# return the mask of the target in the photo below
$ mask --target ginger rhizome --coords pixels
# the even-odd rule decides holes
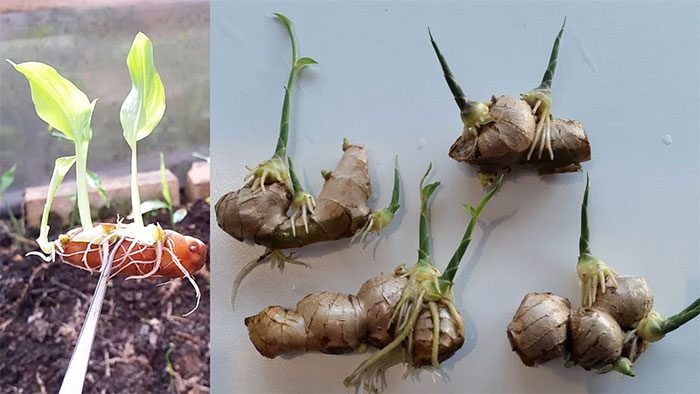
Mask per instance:
[[[357,367],[344,381],[345,385],[377,392],[384,387],[384,370],[396,363],[402,363],[411,369],[430,368],[437,370],[442,362],[459,350],[464,343],[465,331],[464,320],[454,301],[453,286],[458,267],[471,240],[472,233],[483,209],[500,187],[503,178],[498,180],[495,187],[485,195],[477,206],[465,206],[472,217],[460,243],[442,274],[432,261],[429,213],[429,201],[440,182],[424,185],[430,167],[420,182],[420,212],[418,260],[411,268],[401,264],[391,273],[383,273],[366,281],[356,295],[351,295],[328,292],[310,294],[298,302],[294,311],[278,306],[271,306],[245,319],[251,341],[262,356],[273,358],[292,351],[318,351],[330,354],[350,353],[365,344],[379,349]]]
[[[449,156],[458,161],[476,165],[484,174],[493,179],[493,174],[515,166],[530,166],[536,168],[540,174],[579,171],[581,162],[590,160],[590,146],[583,126],[578,121],[553,118],[551,111],[553,102],[551,89],[553,77],[556,68],[560,42],[566,22],[566,18],[554,42],[547,68],[539,86],[518,98],[505,96],[493,97],[487,103],[469,100],[457,82],[431,33],[430,40],[442,69],[444,76],[458,106],[464,127],[463,132],[450,148]]]
[[[41,222],[40,234],[37,241],[41,250],[29,253],[50,262],[55,261],[57,256],[62,262],[93,272],[103,271],[111,276],[119,274],[134,278],[162,277],[171,279],[184,277],[194,286],[198,306],[200,293],[193,276],[206,262],[206,247],[203,241],[161,228],[159,224],[144,225],[140,208],[136,146],[137,142],[151,134],[161,120],[165,110],[165,91],[153,59],[153,48],[150,40],[144,33],[137,33],[127,57],[127,64],[132,80],[132,89],[122,104],[120,116],[124,137],[131,149],[131,193],[133,222],[128,224],[119,219],[117,223],[92,223],[89,197],[87,164],[89,143],[92,137],[91,117],[97,99],[90,102],[84,92],[50,66],[40,62],[10,63],[28,79],[37,115],[75,145],[75,155],[56,159]],[[75,163],[76,168],[77,204],[80,215],[81,226],[58,236],[53,242],[48,239],[49,231],[48,220],[53,199],[65,176]]]
[[[268,258],[272,258],[279,264],[299,262],[284,254],[279,250],[300,247],[319,242],[348,238],[358,235],[364,240],[370,232],[378,233],[389,225],[399,208],[399,188],[397,162],[394,169],[394,187],[390,206],[374,211],[367,204],[372,192],[369,174],[366,148],[362,145],[352,143],[344,139],[342,145],[343,154],[334,171],[322,171],[324,183],[320,194],[315,198],[302,187],[287,151],[290,123],[291,99],[297,76],[309,65],[318,63],[309,57],[297,57],[298,46],[292,22],[282,14],[275,14],[285,27],[291,41],[292,65],[284,97],[278,140],[272,157],[253,168],[248,168],[250,172],[243,187],[222,196],[215,205],[217,223],[221,229],[239,241],[251,241],[268,249],[264,254],[246,265],[235,280],[233,295],[245,275]]]
[[[633,363],[647,348],[650,342],[658,341],[666,335],[700,314],[700,298],[678,314],[663,319],[653,308],[653,293],[645,278],[639,277],[620,276],[604,262],[592,255],[589,243],[588,210],[589,183],[587,178],[581,213],[581,231],[577,272],[582,287],[582,306],[572,310],[569,300],[549,293],[527,293],[506,330],[513,350],[518,354],[525,365],[533,366],[561,356],[565,357],[569,365],[575,364],[598,373],[616,371],[629,376],[635,376]]]

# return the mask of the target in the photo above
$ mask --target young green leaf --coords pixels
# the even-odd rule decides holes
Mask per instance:
[[[315,60],[311,58],[307,57],[304,57],[297,59],[296,64],[295,66],[298,68],[305,66],[314,64],[318,64],[319,63]]]
[[[400,207],[399,199],[400,197],[400,184],[398,166],[398,154],[394,161],[394,170],[393,185],[392,196],[389,207],[387,208],[393,215],[397,212]]]
[[[27,78],[30,86],[32,98],[37,115],[51,127],[60,131],[69,139],[76,142],[89,140],[91,136],[90,122],[96,100],[90,102],[87,96],[71,82],[62,76],[51,66],[38,62],[28,62],[17,64],[7,60],[13,67]]]
[[[585,254],[591,255],[591,251],[589,239],[588,211],[588,203],[590,186],[589,183],[589,177],[587,173],[586,178],[586,183],[584,195],[582,204],[581,213],[581,226],[579,246],[580,254],[579,258]]]
[[[1,178],[0,179],[0,194],[4,193],[11,185],[13,183],[15,175],[16,168],[16,164],[9,169],[4,172],[3,173]]]
[[[141,214],[145,214],[151,212],[162,209],[168,209],[169,205],[165,202],[161,200],[148,200],[141,203],[140,208]]]
[[[76,161],[76,156],[68,156],[66,157],[60,157],[56,159],[52,176],[50,182],[47,197],[42,215],[39,238],[37,238],[37,242],[44,253],[49,254],[52,252],[52,247],[48,240],[48,233],[49,229],[48,222],[49,215],[53,199],[66,174]]]
[[[120,119],[126,141],[133,150],[136,146],[136,142],[150,135],[160,121],[165,111],[165,93],[163,84],[154,64],[153,57],[153,49],[150,39],[144,34],[139,31],[134,40],[127,59],[127,63],[132,81],[132,88],[122,105],[120,113]]]
[[[291,45],[291,68],[287,85],[285,88],[285,95],[283,101],[283,105],[280,123],[280,132],[275,150],[272,158],[281,158],[283,161],[287,154],[286,150],[287,148],[289,129],[289,121],[291,109],[291,95],[294,87],[297,74],[308,65],[317,64],[314,59],[306,57],[298,58],[297,55],[298,47],[293,25],[290,19],[280,13],[274,13],[275,17],[281,21],[288,33]]]
[[[98,174],[90,170],[86,171],[87,176],[87,180],[90,187],[96,189],[98,194],[105,204],[108,209],[110,206],[110,200],[105,189],[102,184]]]
[[[432,163],[430,163],[426,171],[420,181],[420,205],[419,228],[419,243],[418,256],[419,260],[430,261],[431,251],[431,244],[430,225],[428,201],[435,191],[440,186],[440,182],[435,182],[424,186],[425,181],[432,169]]]
[[[164,157],[163,153],[160,151],[160,169],[161,179],[162,195],[165,202],[166,202],[170,209],[172,209],[172,201],[171,197],[168,183],[165,170]]]
[[[464,204],[464,206],[469,212],[471,217],[477,216],[478,214],[475,207],[469,204]]]
[[[502,185],[504,177],[502,174],[496,182],[495,186],[488,192],[484,195],[479,203],[476,207],[469,204],[464,204],[465,208],[469,211],[471,218],[461,241],[440,278],[441,283],[449,287],[452,285],[459,265],[471,241],[471,235],[479,219],[481,212],[490,200],[500,189]]]
[[[175,345],[173,342],[169,342],[168,347],[168,348],[165,354],[166,370],[169,376],[169,382],[170,386],[174,386],[175,382],[175,371],[172,363],[170,357],[172,353],[173,353],[175,349]]]

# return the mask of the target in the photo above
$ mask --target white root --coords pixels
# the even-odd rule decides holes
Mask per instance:
[[[231,292],[231,304],[233,309],[235,303],[236,295],[242,281],[253,269],[264,262],[270,255],[273,251],[268,249],[262,255],[251,261],[247,263],[239,272],[236,276],[233,282]]]
[[[366,225],[364,226],[360,240],[360,242],[365,242],[366,238],[371,231],[372,228],[374,224],[374,219],[373,215],[370,215],[370,218]]]
[[[346,378],[344,382],[347,387],[352,385],[356,387],[364,382],[376,380],[374,377],[378,368],[381,368],[381,361],[386,358],[398,348],[400,348],[401,343],[408,338],[412,331],[413,325],[418,318],[419,314],[422,310],[423,298],[425,294],[425,290],[421,290],[414,299],[411,299],[412,303],[409,313],[403,328],[398,330],[393,340],[383,348],[361,363],[350,376]],[[376,364],[379,366],[372,368]]]
[[[196,282],[190,273],[187,271],[173,251],[169,247],[164,249],[171,257],[176,266],[181,270],[192,286],[194,288],[196,297],[196,303],[194,307],[190,311],[183,315],[183,317],[186,317],[193,313],[199,306],[201,297],[201,292]]]
[[[156,244],[156,258],[152,265],[152,269],[147,273],[142,275],[136,276],[131,276],[127,278],[127,280],[138,279],[142,279],[147,278],[155,274],[161,266],[162,261],[163,249],[163,243],[160,239]],[[136,266],[140,269],[139,265]]]
[[[305,203],[302,207],[302,219],[305,229],[305,230],[308,235],[308,228],[307,211],[307,207]]]
[[[293,237],[296,237],[296,222],[297,212],[295,209],[291,217],[291,225],[292,233]]]
[[[535,149],[539,144],[538,154],[538,158],[542,158],[542,152],[546,149],[551,160],[555,159],[551,143],[551,121],[549,109],[545,107],[540,115],[537,115],[537,112],[543,103],[541,99],[538,99],[532,109],[532,114],[536,115],[538,119],[537,125],[535,131],[535,135],[527,155],[527,160],[530,160]]]
[[[546,147],[551,159],[553,159],[553,152],[551,148],[551,120],[548,115],[540,121],[544,123],[542,137],[540,141],[540,146],[538,152],[538,158],[541,158],[543,152]]]
[[[310,269],[309,265],[299,260],[293,259],[293,252],[286,256],[281,251],[275,250],[267,249],[263,254],[245,264],[236,276],[233,282],[231,292],[231,301],[232,309],[234,309],[236,296],[239,288],[244,278],[256,267],[263,264],[270,256],[271,269],[277,266],[282,270],[286,263],[300,265]]]
[[[387,387],[386,376],[386,370],[392,366],[403,362],[405,358],[405,351],[400,347],[395,349],[383,359],[372,365],[368,366],[364,372],[358,376],[356,380],[353,384],[355,389],[355,393],[360,393],[362,389],[371,393],[380,393]]]
[[[263,194],[267,193],[266,192],[265,186],[264,186],[266,178],[268,174],[268,172],[266,169],[262,174],[259,180],[259,185]],[[256,187],[253,187],[253,191],[255,188]]]
[[[538,99],[532,109],[532,114],[534,115],[536,114],[538,109],[542,103],[542,101]]]
[[[315,214],[316,202],[314,198],[309,193],[303,192],[303,196],[301,202],[297,204],[296,202],[292,204],[293,206],[293,212],[291,218],[291,223],[292,233],[295,238],[296,236],[296,220],[300,210],[304,227],[307,234],[309,233],[309,229],[308,224],[309,224],[307,212],[311,214],[311,218],[315,220]]]
[[[541,136],[544,123],[540,120],[538,123],[535,131],[535,135],[531,145],[527,156],[527,160],[530,160],[536,146],[539,141]]]

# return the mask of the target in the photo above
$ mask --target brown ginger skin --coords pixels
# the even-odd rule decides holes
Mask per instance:
[[[260,354],[268,358],[274,358],[284,353],[298,351],[307,351],[307,331],[304,318],[301,314],[295,311],[291,311],[279,306],[270,306],[253,316],[247,317],[244,321],[249,331],[249,337]]]
[[[567,345],[569,317],[571,304],[569,300],[550,293],[529,293],[526,294],[507,329],[507,334],[513,351],[517,353],[525,365],[530,366],[543,363],[549,360],[563,355]]]
[[[295,351],[318,351],[330,354],[341,354],[350,352],[359,346],[366,333],[366,319],[359,301],[356,296],[327,292],[309,294],[299,301],[294,312],[278,306],[269,306],[259,313],[244,320],[248,328],[250,338],[258,351],[265,357],[274,358],[284,353]]]
[[[393,338],[393,334],[390,330],[391,316],[395,306],[398,302],[407,283],[407,278],[393,274],[383,273],[368,280],[363,284],[358,292],[357,296],[361,301],[366,313],[367,333],[364,342],[377,348],[383,347],[390,343]]]
[[[477,126],[477,138],[470,134],[460,136],[450,149],[449,156],[458,161],[464,161],[485,168],[493,168],[497,169],[516,164],[520,158],[526,155],[534,138],[536,122],[535,117],[532,113],[531,108],[524,100],[516,99],[506,96],[502,96],[496,99],[494,96],[489,106],[489,113],[493,121],[481,126]],[[472,148],[476,142],[476,149]]]
[[[623,330],[629,330],[652,310],[654,296],[645,278],[641,277],[617,277],[618,286],[615,288],[608,287],[603,294],[599,287],[596,299],[592,307],[598,310],[606,312],[616,320]]]
[[[270,306],[255,315],[245,319],[251,341],[262,356],[274,358],[282,354],[297,351],[318,351],[330,354],[339,354],[351,352],[356,349],[363,343],[379,348],[383,347],[394,339],[393,327],[389,327],[389,320],[407,282],[406,278],[396,274],[380,274],[364,283],[357,296],[327,292],[310,294],[301,300],[294,311],[287,310],[279,306]],[[463,344],[464,337],[451,318],[445,306],[438,303],[440,319],[439,361],[450,358]],[[424,310],[419,317],[414,330],[414,345],[412,357],[416,367],[430,364],[430,349],[433,340],[432,321],[428,312]]]
[[[293,235],[291,218],[287,215],[292,201],[292,195],[284,184],[277,182],[267,185],[265,194],[259,187],[253,192],[250,186],[245,186],[238,190],[227,193],[215,204],[217,222],[222,229],[239,241],[249,240],[272,249],[281,249],[301,247],[313,243],[350,237],[366,223],[371,212],[367,204],[371,190],[365,146],[347,143],[343,145],[343,155],[335,170],[327,175],[321,192],[316,201],[315,216],[309,220],[309,232],[305,231],[301,217],[296,218],[296,236]]]
[[[570,332],[571,338],[571,359],[586,370],[597,369],[616,363],[622,353],[625,335],[616,320],[608,313],[591,308],[580,308],[571,312]]]
[[[580,163],[590,160],[591,156],[590,143],[583,127],[578,121],[558,118],[553,118],[551,124],[551,139],[552,149],[554,153],[554,160],[545,155],[539,158],[533,154],[529,162],[522,158],[519,164],[528,165],[536,168],[539,174],[544,174],[574,172],[579,171],[581,167]]]
[[[496,171],[518,165],[529,165],[536,168],[541,173],[570,172],[579,171],[581,162],[591,160],[590,145],[584,129],[579,122],[554,118],[552,122],[551,130],[554,161],[545,155],[538,159],[534,154],[528,162],[527,153],[535,137],[536,121],[530,105],[523,100],[505,96],[497,97],[493,97],[489,107],[489,113],[493,121],[477,128],[477,136],[461,135],[450,148],[449,156],[457,161],[470,163],[488,171]]]

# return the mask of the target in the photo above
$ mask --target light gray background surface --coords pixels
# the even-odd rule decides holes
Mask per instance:
[[[282,25],[272,18],[272,12],[282,12],[295,21],[301,55],[313,57],[321,64],[304,72],[294,96],[290,149],[306,188],[317,194],[323,183],[318,171],[336,166],[343,136],[368,145],[375,206],[385,206],[390,198],[391,165],[394,154],[400,154],[404,207],[373,256],[373,244],[365,251],[345,240],[306,247],[297,255],[314,268],[288,267],[283,274],[266,266],[257,268],[242,284],[234,312],[229,299],[232,280],[243,264],[263,252],[263,248],[239,243],[217,228],[212,233],[212,392],[346,392],[341,382],[367,354],[340,355],[306,354],[269,360],[260,356],[249,341],[243,319],[269,305],[292,307],[306,294],[324,290],[356,293],[363,281],[402,262],[412,263],[416,260],[418,202],[417,183],[429,160],[435,164],[433,179],[444,182],[432,205],[435,260],[443,268],[456,246],[469,218],[460,204],[477,201],[483,193],[473,169],[450,159],[446,152],[461,130],[460,119],[428,40],[426,27],[430,26],[457,78],[470,97],[485,101],[493,94],[517,95],[538,85],[563,16],[569,15],[554,82],[554,116],[581,120],[592,142],[593,160],[583,165],[593,179],[590,209],[592,251],[623,274],[646,276],[656,294],[655,308],[663,314],[675,313],[700,295],[699,216],[699,7],[697,2],[532,3],[405,2],[212,2],[212,201],[243,184],[244,165],[255,165],[271,155],[276,143],[283,93],[289,69],[290,46]],[[401,366],[388,371],[388,392],[697,392],[700,387],[700,321],[695,321],[652,346],[636,364],[637,378],[626,378],[616,374],[594,375],[579,368],[565,369],[559,359],[537,368],[526,368],[510,349],[504,329],[527,291],[549,291],[581,302],[575,270],[584,172],[540,178],[531,172],[513,173],[487,208],[459,272],[455,295],[468,324],[466,345],[443,366],[451,381],[435,385],[428,373],[422,373],[420,383],[401,379]]]

